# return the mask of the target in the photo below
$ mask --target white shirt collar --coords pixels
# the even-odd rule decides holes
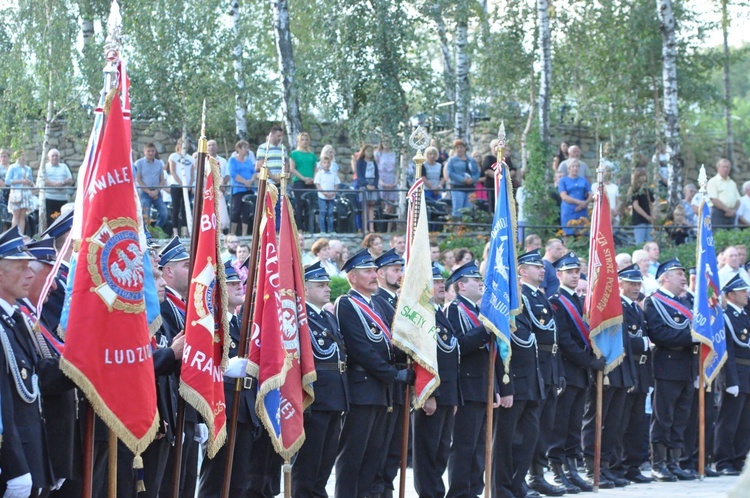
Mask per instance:
[[[539,291],[539,288],[532,285],[528,283],[525,282],[521,282],[524,283],[522,284],[530,288],[532,291],[537,292]]]
[[[0,308],[10,317],[12,316],[15,311],[15,309],[13,305],[8,303],[4,299],[0,298]]]
[[[559,285],[561,289],[565,289],[569,294],[573,295],[577,295],[578,294],[574,291],[576,290],[563,285]]]
[[[669,297],[673,299],[677,297],[672,293],[664,288],[665,287],[660,287],[659,290],[660,291]]]
[[[306,301],[307,306],[308,306],[319,315],[322,315],[322,309],[319,308],[308,301]]]
[[[727,305],[733,307],[737,312],[742,313],[743,309],[744,308],[741,308],[727,300]]]

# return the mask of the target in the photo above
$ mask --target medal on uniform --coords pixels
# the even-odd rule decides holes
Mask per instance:
[[[740,338],[741,338],[742,341],[746,341],[747,339],[747,335],[746,333],[742,333]]]
[[[505,384],[509,384],[510,380],[509,376],[506,372],[503,377],[503,383]]]
[[[539,322],[541,325],[545,325],[545,321],[544,319],[540,319]]]
[[[680,317],[678,316],[679,317],[675,317],[675,321],[676,323],[680,323]]]
[[[23,380],[26,380],[28,375],[27,372],[28,371],[24,368],[21,368],[20,373]]]
[[[442,337],[443,341],[447,341],[448,339],[448,338],[447,334],[443,334]]]
[[[320,346],[323,346],[325,342],[324,339],[320,338],[322,339],[318,339],[318,341],[317,341]]]
[[[235,342],[233,341],[231,341],[230,344],[230,348],[235,348],[237,347]]]
[[[327,336],[327,331],[325,330],[322,331],[322,336],[325,337]]]
[[[547,314],[548,312],[546,308],[542,308],[542,312],[543,314]]]
[[[637,325],[636,327],[636,325],[632,325],[631,328],[632,330],[636,330]]]

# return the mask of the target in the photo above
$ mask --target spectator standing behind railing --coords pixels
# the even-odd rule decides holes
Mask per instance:
[[[641,167],[637,167],[632,173],[631,182],[627,195],[632,207],[632,222],[636,245],[640,246],[646,242],[653,240],[651,236],[651,232],[655,218],[652,214],[653,210],[654,194],[652,190],[648,186],[648,176],[645,168]]]
[[[168,161],[171,178],[170,190],[172,201],[172,220],[173,236],[179,236],[181,227],[183,237],[187,237],[187,214],[185,208],[184,196],[190,196],[189,188],[194,184],[194,160],[188,153],[188,145],[187,141],[183,142],[183,138],[179,138],[175,146],[175,152],[170,155]]]
[[[592,196],[590,185],[588,181],[585,177],[579,175],[579,162],[576,158],[572,158],[567,161],[567,176],[561,178],[558,186],[558,190],[562,199],[561,210],[561,224],[566,235],[574,234],[577,231],[567,225],[571,222],[588,216],[588,205],[591,200]]]
[[[140,197],[142,210],[145,218],[148,219],[152,205],[157,211],[157,216],[156,225],[163,229],[167,220],[167,209],[165,204],[161,195],[161,188],[166,186],[163,173],[164,171],[164,163],[156,157],[157,150],[153,143],[147,143],[143,148],[144,157],[137,160],[134,165],[136,176],[136,181],[140,191]]]
[[[356,169],[357,183],[358,189],[366,191],[362,199],[364,210],[366,205],[367,219],[371,224],[374,217],[374,212],[375,204],[378,198],[378,194],[375,190],[379,182],[379,176],[377,164],[374,155],[373,145],[365,144],[357,155]],[[363,224],[362,229],[363,233],[367,233],[370,229]]]
[[[383,240],[381,235],[376,233],[368,233],[363,239],[361,246],[367,249],[371,256],[375,259],[383,254]]]
[[[14,158],[16,161],[8,170],[5,177],[5,184],[11,186],[7,211],[12,214],[12,226],[17,226],[23,235],[25,232],[26,213],[29,209],[33,209],[34,203],[32,190],[27,187],[34,187],[32,170],[26,163],[25,151],[20,150],[15,153]]]
[[[315,175],[314,180],[314,184],[318,191],[319,225],[320,232],[325,233],[334,233],[334,223],[333,212],[336,196],[335,190],[337,189],[340,182],[338,175],[331,170],[331,163],[330,158],[326,156],[321,159],[320,164],[321,168]]]
[[[466,154],[467,149],[465,142],[459,139],[454,142],[453,146],[455,151],[455,155],[449,159],[446,168],[451,183],[452,205],[452,216],[454,221],[458,221],[461,216],[460,210],[464,208],[470,207],[469,196],[475,189],[475,185],[479,178],[479,169],[475,160]]]
[[[330,168],[332,172],[338,176],[339,172],[339,166],[335,159],[335,150],[333,146],[329,144],[325,144],[321,150],[320,157],[320,161],[325,157],[329,158],[331,164]],[[320,162],[318,162],[317,169],[320,169]]]
[[[378,148],[375,152],[375,159],[378,170],[378,185],[380,189],[385,191],[380,193],[380,197],[386,201],[385,208],[386,212],[393,213],[396,211],[396,204],[398,200],[398,193],[393,191],[397,186],[397,158],[395,153],[391,149],[391,142],[389,137],[382,137]]]
[[[309,134],[305,132],[302,132],[297,135],[297,148],[290,153],[290,172],[292,180],[292,188],[295,192],[295,218],[298,227],[306,227],[306,221],[308,217],[308,210],[312,208],[307,202],[312,202],[312,198],[303,197],[304,190],[315,190],[314,180],[318,158],[310,147],[311,140]],[[308,227],[312,231],[313,227]]]
[[[48,156],[48,161],[44,168],[39,170],[40,175],[43,170],[45,178],[37,177],[37,185],[46,187],[45,197],[46,221],[47,227],[51,224],[55,217],[60,214],[61,207],[68,202],[68,191],[65,187],[72,186],[74,183],[73,177],[70,170],[66,164],[60,162],[60,152],[56,149],[50,149]]]
[[[740,199],[740,206],[737,212],[737,221],[739,226],[745,227],[750,226],[750,181],[745,181],[742,187],[742,193],[744,194]]]
[[[436,147],[430,146],[425,151],[425,161],[422,168],[422,176],[425,182],[425,189],[424,193],[426,198],[436,200],[440,198],[440,190],[444,189],[445,183],[442,174],[442,165],[438,162],[439,152]]]
[[[235,234],[239,223],[241,226],[241,235],[245,237],[248,233],[249,222],[251,213],[250,204],[243,202],[243,197],[251,191],[255,177],[255,163],[249,156],[249,143],[244,140],[241,140],[236,143],[235,148],[236,154],[229,161],[229,173],[232,192],[231,199],[230,234]]]
[[[4,220],[7,218],[4,214],[7,210],[7,195],[6,190],[5,177],[10,166],[10,160],[11,152],[7,149],[0,149],[0,220]],[[3,231],[5,229],[4,224],[0,222]]]
[[[722,158],[716,163],[717,174],[709,180],[706,187],[706,191],[713,205],[711,209],[711,217],[712,225],[717,228],[727,228],[736,226],[735,216],[740,204],[740,195],[736,183],[729,176],[731,168],[731,164],[728,159]]]

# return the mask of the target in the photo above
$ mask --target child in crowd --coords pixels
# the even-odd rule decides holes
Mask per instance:
[[[320,230],[323,233],[334,233],[333,216],[333,211],[336,195],[335,190],[337,189],[340,182],[338,175],[331,170],[331,160],[330,156],[322,156],[319,164],[320,168],[316,173],[314,179],[315,186],[318,191],[319,220]]]

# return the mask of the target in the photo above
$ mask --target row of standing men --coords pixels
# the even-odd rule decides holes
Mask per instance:
[[[433,272],[440,385],[421,410],[413,411],[411,439],[415,487],[420,497],[477,497],[483,490],[487,387],[494,388],[492,495],[496,497],[554,495],[592,490],[595,405],[592,372],[606,367],[586,343],[581,299],[575,292],[581,264],[572,252],[555,263],[561,289],[548,299],[539,288],[545,271],[538,251],[518,256],[524,307],[511,337],[512,359],[507,372],[499,357],[491,358],[488,346],[493,337],[478,320],[484,281],[473,261],[458,268],[446,280],[436,267]],[[400,461],[403,388],[415,379],[404,354],[392,345],[389,325],[393,321],[404,262],[393,250],[374,260],[364,249],[343,265],[352,289],[331,307],[327,273],[317,262],[305,270],[307,310],[318,379],[315,383],[316,400],[305,417],[306,440],[292,465],[292,495],[296,498],[327,496],[325,488],[334,466],[336,470],[335,497],[390,497]],[[44,240],[27,245],[14,228],[0,235],[0,300],[3,334],[1,364],[4,441],[0,453],[0,486],[6,496],[80,496],[81,425],[78,415],[86,404],[57,366],[62,341],[55,335],[62,307],[69,254],[59,254],[73,217],[71,212],[51,226]],[[641,272],[634,266],[620,270],[624,323],[622,363],[608,375],[604,391],[601,488],[650,481],[640,471],[649,431],[645,414],[646,396],[654,389],[650,436],[654,478],[665,481],[695,478],[695,472],[684,468],[695,447],[690,418],[696,418],[693,383],[697,372],[697,350],[690,335],[690,309],[680,262],[671,260],[659,266],[660,289],[638,306]],[[169,496],[171,492],[179,377],[189,279],[189,256],[177,237],[154,255],[163,323],[155,338],[154,356],[160,424],[159,435],[143,455],[143,471],[133,471],[133,455],[121,444],[118,450],[118,496]],[[729,359],[721,385],[722,401],[716,425],[716,471],[735,475],[742,467],[750,443],[746,409],[750,400],[750,344],[748,340],[747,287],[737,278],[725,285]],[[243,362],[231,362],[224,379],[228,405],[238,376],[243,379],[230,496],[270,497],[280,493],[280,462],[255,413],[256,379],[246,375]],[[197,465],[206,430],[196,412],[187,407],[179,496],[219,496],[226,463],[226,449]],[[105,495],[108,431],[98,422],[95,445],[95,496]],[[31,328],[41,287],[57,256],[64,260],[37,328]],[[230,308],[239,308],[244,301],[244,284],[231,265],[226,267]],[[237,357],[241,310],[230,318],[230,357]],[[456,300],[444,304],[446,285],[454,285]],[[582,453],[587,475],[578,474],[577,459]],[[490,360],[495,362],[496,379],[486,379]],[[546,465],[554,473],[554,485],[543,478]],[[447,469],[448,487],[442,479]]]

